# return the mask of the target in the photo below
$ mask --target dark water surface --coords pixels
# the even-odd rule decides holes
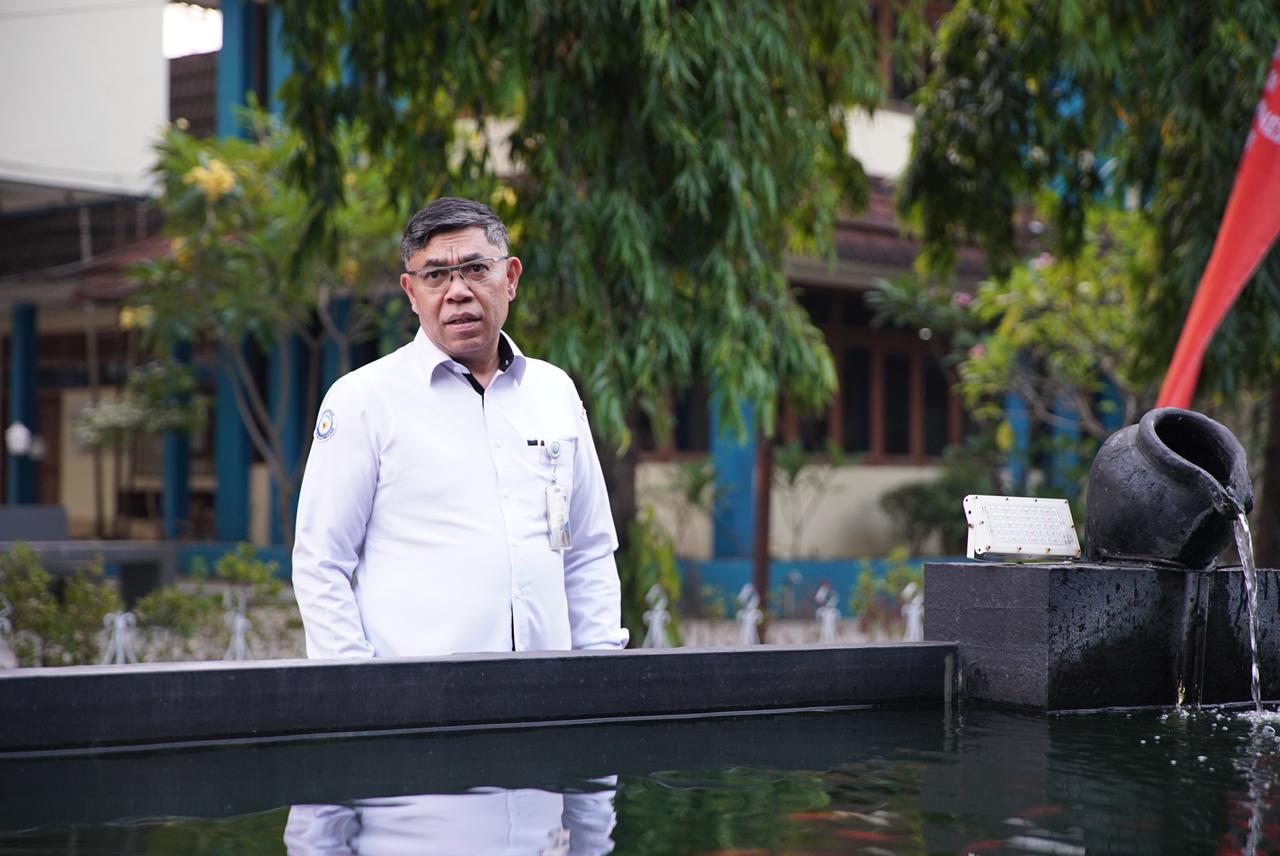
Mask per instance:
[[[1241,718],[1239,711],[1137,712],[1046,717],[970,710],[958,712],[862,710],[717,719],[355,738],[337,741],[245,745],[60,758],[0,758],[0,854],[365,854],[456,853],[565,854],[945,853],[1168,854],[1280,852],[1280,746],[1273,725]]]

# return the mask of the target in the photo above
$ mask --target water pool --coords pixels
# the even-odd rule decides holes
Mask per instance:
[[[0,854],[233,853],[634,853],[638,854],[1015,853],[1089,854],[1266,853],[1280,849],[1280,744],[1272,728],[1240,718],[1236,710],[1205,709],[1184,715],[1149,711],[1043,717],[999,711],[865,710],[499,730],[438,732],[332,740],[187,747],[111,754],[0,758]]]

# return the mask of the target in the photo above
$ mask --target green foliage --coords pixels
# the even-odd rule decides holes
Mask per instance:
[[[661,437],[671,430],[667,399],[701,377],[712,381],[725,424],[742,433],[740,403],[752,402],[769,433],[782,389],[799,404],[817,410],[835,390],[835,367],[820,334],[797,304],[782,273],[786,252],[830,253],[836,212],[863,204],[867,186],[860,165],[847,154],[847,116],[881,99],[876,41],[865,5],[710,1],[684,5],[638,0],[606,5],[580,0],[554,4],[495,0],[453,10],[372,0],[355,7],[282,0],[283,37],[295,71],[282,94],[302,139],[291,167],[314,204],[316,237],[338,233],[326,213],[344,193],[333,130],[357,121],[368,130],[364,148],[387,162],[390,189],[410,208],[445,192],[492,200],[511,224],[527,277],[511,321],[529,347],[579,377],[599,432],[625,448],[638,415],[646,415]],[[494,116],[514,120],[509,152],[519,176],[504,193],[493,173],[502,135],[489,134]],[[922,3],[912,1],[900,13],[907,22],[921,18]],[[922,39],[923,28],[903,26],[902,32]]]
[[[911,161],[901,187],[901,211],[920,228],[932,269],[947,270],[958,242],[973,238],[985,248],[997,276],[1009,272],[1018,253],[1014,224],[1020,207],[1045,187],[1055,188],[1052,239],[1058,254],[1072,257],[1092,244],[1086,233],[1088,209],[1136,202],[1154,229],[1154,271],[1134,284],[1143,297],[1134,378],[1155,381],[1166,367],[1194,289],[1207,262],[1280,28],[1280,7],[1271,0],[1234,0],[1210,4],[1105,3],[1098,0],[961,0],[943,21],[936,64],[921,95]],[[1205,385],[1229,396],[1243,384],[1280,378],[1280,253],[1272,251],[1213,341],[1205,363]]]
[[[774,484],[780,493],[780,505],[784,525],[788,534],[787,558],[800,559],[804,534],[816,511],[835,491],[835,479],[839,468],[853,463],[837,442],[827,440],[823,454],[808,453],[800,442],[777,446],[773,451]]]
[[[911,555],[922,555],[930,537],[936,534],[939,538],[941,553],[945,555],[962,555],[967,547],[968,527],[962,504],[964,496],[971,494],[1002,494],[998,473],[1002,457],[991,443],[983,442],[988,435],[972,435],[962,446],[949,448],[944,454],[941,473],[936,479],[908,484],[887,492],[881,498],[880,503],[905,541]]]
[[[103,581],[101,562],[62,579],[50,576],[33,550],[19,543],[0,560],[0,607],[7,602],[11,609],[5,617],[11,624],[9,643],[22,666],[55,666],[101,663],[107,634],[104,619],[110,614],[125,611],[116,587]],[[229,604],[221,592],[211,589],[204,574],[195,573],[192,581],[155,589],[137,602],[132,610],[138,620],[139,636],[134,645],[142,660],[183,660],[221,658],[227,647],[230,633],[223,615]],[[280,597],[283,586],[275,576],[278,564],[259,560],[252,545],[242,544],[215,562],[215,582],[221,590],[245,592],[256,637],[275,651],[295,648],[302,624],[291,598],[287,603]]]
[[[180,341],[215,347],[231,369],[237,413],[280,489],[277,510],[284,533],[292,533],[291,500],[301,475],[303,461],[288,461],[281,431],[291,414],[269,408],[244,348],[278,349],[277,367],[283,378],[295,372],[308,377],[303,412],[310,415],[318,409],[320,351],[327,342],[336,345],[340,373],[349,369],[350,344],[376,336],[383,325],[376,286],[384,290],[398,269],[399,212],[390,205],[385,168],[358,153],[363,143],[359,133],[345,129],[332,134],[327,144],[343,157],[335,179],[343,189],[342,203],[325,210],[340,235],[320,254],[306,255],[300,252],[312,220],[313,201],[287,181],[288,162],[304,144],[302,137],[256,110],[245,113],[254,139],[196,139],[176,129],[168,128],[157,147],[157,172],[163,190],[157,201],[165,216],[165,232],[173,237],[168,256],[136,267],[132,273],[143,285],[132,301],[153,345],[163,351]],[[305,371],[299,371],[290,341],[305,342]]]
[[[247,613],[253,624],[253,636],[272,650],[289,650],[298,646],[288,637],[300,635],[301,621],[293,601],[281,599],[283,585],[277,577],[278,565],[275,561],[262,562],[252,544],[241,543],[215,561],[212,575],[202,557],[196,557],[188,570],[188,582],[155,590],[139,601],[134,608],[143,636],[144,659],[165,660],[209,659],[222,657],[230,640],[225,614],[243,595]]]
[[[723,500],[723,490],[716,480],[718,474],[710,458],[701,458],[696,460],[679,462],[674,467],[671,478],[664,491],[664,499],[673,503],[674,513],[669,519],[674,520],[673,547],[677,552],[687,543],[688,528],[697,514],[712,516]]]
[[[984,452],[972,460],[981,472],[955,475],[975,478],[972,494],[980,484],[992,484],[992,463],[1013,448],[1013,429],[1007,418],[1006,397],[1013,392],[1025,403],[1031,421],[1041,429],[1068,428],[1061,434],[1039,429],[1028,452],[1032,460],[1055,454],[1057,461],[1076,460],[1080,465],[1075,473],[1059,472],[1051,483],[1006,484],[996,491],[1076,497],[1098,444],[1117,428],[1133,421],[1154,403],[1156,387],[1143,377],[1141,337],[1151,301],[1146,287],[1155,275],[1154,230],[1140,213],[1094,208],[1085,217],[1083,246],[1071,258],[1042,253],[1011,268],[1006,277],[983,282],[972,296],[914,276],[882,283],[870,299],[881,321],[930,328],[951,343],[942,360],[953,368]],[[886,507],[902,521],[917,511],[934,520],[928,486],[913,486],[897,492]],[[948,492],[963,488],[963,481],[945,479],[935,487]],[[913,544],[922,533],[923,518],[906,524],[916,530],[906,536]]]
[[[153,435],[171,431],[194,433],[203,429],[209,410],[209,397],[198,393],[198,381],[190,367],[173,360],[156,360],[133,370],[128,376],[123,393],[116,397],[102,400],[80,412],[73,421],[71,430],[76,443],[83,449],[118,447],[129,436],[139,434]]]
[[[139,600],[133,610],[141,627],[145,630],[162,628],[184,640],[191,640],[199,634],[215,631],[221,623],[222,617],[218,599],[208,596],[202,583],[197,583],[194,591],[179,585],[157,588]]]
[[[1155,272],[1152,230],[1139,215],[1117,211],[1091,210],[1086,218],[1085,243],[1075,256],[1061,259],[1045,254],[1013,269],[1006,280],[983,284],[970,308],[976,326],[988,332],[969,353],[960,370],[965,400],[979,417],[996,418],[1002,412],[1000,396],[1013,391],[1025,401],[1035,419],[1047,425],[1061,424],[1064,404],[1078,420],[1082,431],[1100,441],[1118,424],[1127,424],[1154,403],[1155,385],[1142,382],[1136,374],[1141,358],[1138,337],[1150,306],[1145,291]]]
[[[676,611],[681,595],[681,582],[673,545],[670,540],[655,523],[651,510],[645,510],[630,524],[625,545],[616,556],[622,591],[622,624],[629,629],[632,645],[638,646],[645,637],[647,629],[642,616],[649,607],[645,597],[654,585],[660,586],[667,596],[672,616],[667,628],[674,645],[679,643],[679,631]]]
[[[722,620],[728,617],[728,606],[729,600],[728,593],[719,586],[704,583],[701,587],[700,594],[701,601],[700,608],[700,615],[708,619],[717,620]]]
[[[721,502],[720,488],[717,482],[717,469],[709,457],[697,460],[677,463],[672,486],[672,491],[687,508],[712,513]]]
[[[864,567],[859,574],[857,583],[851,595],[849,603],[852,615],[857,617],[860,630],[868,636],[886,638],[901,638],[906,625],[901,614],[901,608],[906,602],[902,595],[903,590],[910,584],[914,584],[919,591],[923,591],[923,564],[909,560],[911,555],[906,548],[900,547],[892,551],[886,559],[890,566],[883,575],[878,575],[869,567]]]
[[[276,598],[284,588],[277,575],[280,566],[273,560],[265,562],[258,558],[256,549],[250,543],[240,543],[235,549],[220,556],[215,565],[215,575],[217,579],[235,586],[250,590],[253,600],[268,600]]]
[[[13,608],[8,617],[12,627],[11,646],[21,666],[57,666],[99,663],[104,639],[104,619],[110,613],[123,611],[123,606],[116,588],[103,582],[101,562],[58,581],[49,575],[34,552],[20,542],[8,553],[0,557],[0,595]]]
[[[787,821],[791,815],[826,808],[831,800],[821,773],[739,769],[720,772],[669,772],[638,779],[621,779],[615,799],[619,821],[613,835],[618,853],[655,854],[804,852],[811,834],[803,825]]]

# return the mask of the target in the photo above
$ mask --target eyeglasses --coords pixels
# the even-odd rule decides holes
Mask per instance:
[[[509,256],[502,256],[468,260],[455,265],[438,267],[429,267],[416,270],[405,270],[409,274],[415,276],[428,288],[445,288],[451,282],[453,273],[457,272],[463,281],[470,284],[481,284],[487,281],[494,271],[496,264],[509,258]]]

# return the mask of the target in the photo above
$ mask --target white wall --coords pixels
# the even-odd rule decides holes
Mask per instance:
[[[937,477],[937,467],[905,466],[853,466],[838,468],[820,492],[812,479],[803,476],[795,492],[775,486],[772,494],[770,536],[771,553],[780,558],[831,558],[881,556],[904,543],[878,502],[884,493],[903,485]],[[711,557],[712,531],[708,513],[687,507],[672,488],[678,465],[666,463],[642,463],[637,468],[637,498],[640,505],[652,508],[659,526],[677,541],[678,555],[704,560]],[[791,521],[802,519],[798,540]],[[830,467],[821,467],[822,474],[830,472]],[[964,513],[957,503],[956,516]]]
[[[871,114],[857,113],[850,116],[847,121],[850,153],[858,159],[868,175],[892,180],[896,180],[904,171],[909,156],[914,120],[911,114],[888,109],[880,109]]]
[[[772,492],[771,513],[771,544],[774,554],[783,558],[829,558],[879,556],[905,544],[891,520],[880,507],[880,496],[903,485],[937,478],[939,472],[936,467],[914,466],[862,466],[854,465],[836,469],[824,492],[818,494],[803,477],[797,490],[791,493],[775,484]],[[797,545],[789,522],[797,518],[803,521]],[[956,516],[963,516],[963,510],[957,502]],[[830,473],[831,467],[818,467],[824,474]]]
[[[145,195],[151,188],[152,145],[168,114],[168,66],[162,52],[163,0],[0,0],[0,151],[0,180],[131,195]]]
[[[636,476],[637,505],[651,509],[658,526],[676,542],[678,555],[696,559],[710,559],[712,548],[712,530],[710,516],[705,512],[688,506],[683,500],[677,487],[678,464],[653,462],[637,464]]]

